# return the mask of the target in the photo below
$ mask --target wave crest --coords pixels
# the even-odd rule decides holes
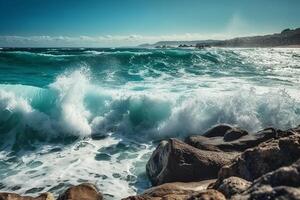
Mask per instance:
[[[221,123],[228,123],[237,125],[250,131],[255,131],[267,126],[274,126],[278,128],[286,128],[298,125],[300,121],[300,102],[296,99],[291,97],[287,91],[273,91],[258,93],[253,89],[246,91],[225,92],[220,94],[208,93],[197,91],[188,95],[177,93],[167,93],[161,94],[151,91],[135,91],[107,88],[91,84],[90,77],[88,70],[82,69],[73,72],[62,74],[46,89],[20,85],[0,85],[0,119],[1,135],[14,132],[26,136],[30,132],[34,132],[40,135],[52,138],[66,136],[86,137],[94,134],[103,135],[114,133],[144,141],[174,136],[185,136],[189,134],[201,133],[212,126]]]

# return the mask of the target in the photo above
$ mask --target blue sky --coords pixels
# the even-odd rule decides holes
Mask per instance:
[[[294,0],[72,0],[0,0],[0,46],[113,46],[132,45],[147,42],[154,42],[160,40],[185,40],[208,39],[221,39],[239,36],[279,32],[283,29],[300,27],[300,0]]]

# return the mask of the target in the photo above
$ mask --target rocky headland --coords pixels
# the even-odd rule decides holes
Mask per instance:
[[[138,47],[151,48],[155,47],[159,48],[174,47],[182,48],[191,47],[201,48],[210,47],[240,47],[244,48],[255,47],[264,47],[262,48],[271,47],[280,47],[280,48],[284,47],[299,48],[300,44],[300,28],[294,29],[286,29],[278,33],[263,35],[256,36],[240,37],[224,40],[206,40],[184,41],[160,41],[154,44],[143,44]]]
[[[172,138],[160,142],[150,158],[146,166],[146,170],[148,177],[151,182],[153,187],[136,196],[124,197],[123,200],[223,200],[227,199],[232,200],[246,199],[257,200],[283,200],[285,199],[300,200],[300,126],[285,131],[273,128],[267,128],[255,133],[249,133],[242,129],[225,124],[221,124],[201,134],[185,138],[184,141],[178,139]],[[103,200],[103,196],[94,185],[86,183],[77,186],[73,186],[69,188],[56,199],[58,200]],[[54,196],[50,193],[43,193],[36,197],[27,197],[12,193],[0,193],[0,200],[55,200]]]

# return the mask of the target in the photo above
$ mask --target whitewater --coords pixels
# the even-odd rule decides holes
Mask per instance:
[[[118,199],[141,192],[150,186],[145,171],[145,165],[155,147],[160,140],[172,137],[182,138],[194,134],[201,134],[214,125],[221,123],[227,123],[235,125],[252,132],[271,126],[282,129],[294,127],[300,124],[300,49],[292,48],[233,48],[178,49],[106,48],[98,49],[76,48],[38,48],[8,49],[2,48],[0,52],[0,190],[32,195],[49,191],[57,195],[71,185],[87,182],[95,183],[103,193],[106,199]]]

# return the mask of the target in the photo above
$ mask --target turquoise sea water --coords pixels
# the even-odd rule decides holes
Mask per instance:
[[[300,124],[300,49],[231,49],[213,48],[197,50],[193,49],[65,49],[0,49],[0,190],[34,195],[40,192],[51,191],[57,195],[69,185],[88,181],[96,184],[108,199],[118,199],[141,191],[149,186],[145,173],[145,164],[159,139],[171,137],[184,137],[191,134],[200,134],[212,126],[221,123],[230,123],[241,127],[251,132],[270,126],[284,129]]]

